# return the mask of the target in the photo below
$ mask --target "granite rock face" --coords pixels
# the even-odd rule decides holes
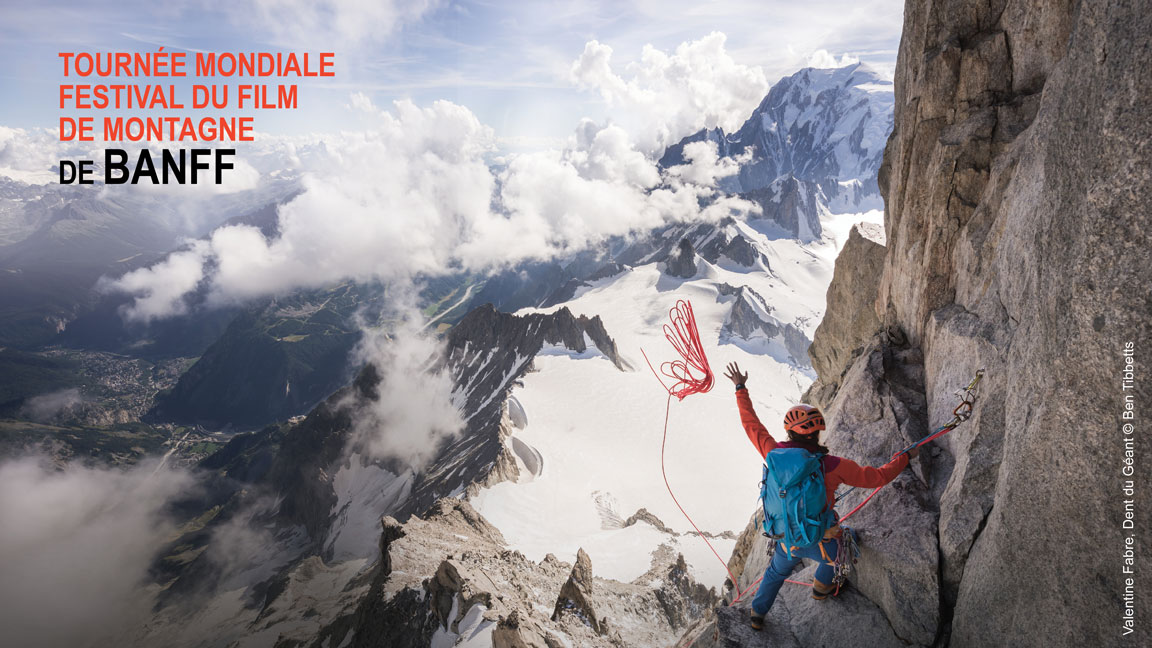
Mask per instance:
[[[958,647],[995,641],[1018,646],[1105,645],[1120,637],[1120,616],[1100,613],[1122,609],[1120,462],[1125,439],[1117,428],[1124,396],[1118,380],[1126,340],[1140,350],[1149,347],[1152,299],[1141,273],[1149,263],[1152,187],[1152,81],[1146,72],[1152,15],[1138,2],[955,2],[908,2],[895,82],[896,119],[881,175],[889,250],[879,296],[887,327],[899,327],[923,353],[929,408],[933,424],[946,420],[954,389],[964,385],[977,367],[988,371],[975,418],[940,445],[945,454],[938,469],[949,474],[939,498],[943,610],[952,617],[949,640]],[[1147,380],[1132,392],[1138,402],[1149,402]],[[1146,537],[1152,530],[1145,516],[1134,533]]]
[[[1122,635],[1124,536],[1152,536],[1148,516],[1136,516],[1132,530],[1124,530],[1123,460],[1136,441],[1126,441],[1122,426],[1126,397],[1150,403],[1149,382],[1139,378],[1124,390],[1125,346],[1137,365],[1152,341],[1152,296],[1143,277],[1152,258],[1152,106],[1152,79],[1146,72],[1152,14],[1135,2],[990,2],[909,0],[895,78],[895,123],[878,180],[886,202],[886,246],[880,266],[847,248],[837,265],[827,315],[816,334],[811,353],[819,379],[807,398],[826,408],[830,425],[824,440],[836,454],[877,466],[899,447],[949,421],[960,390],[981,367],[986,371],[971,419],[922,451],[914,464],[848,522],[860,530],[863,556],[851,581],[856,591],[875,606],[901,643],[937,646],[1057,646],[1116,645]],[[697,639],[703,645],[763,645],[733,609],[724,609]],[[741,584],[754,579],[768,560],[754,525],[736,545]],[[776,627],[780,645],[832,645],[829,638],[797,635],[786,587],[781,594],[794,644]],[[872,621],[834,616],[829,619],[862,632]],[[1149,501],[1149,482],[1135,478],[1133,499]],[[1138,595],[1133,612],[1138,619],[1152,611]],[[866,494],[856,491],[841,502],[842,513]]]

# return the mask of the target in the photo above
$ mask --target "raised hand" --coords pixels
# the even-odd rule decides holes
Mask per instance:
[[[724,375],[736,385],[746,384],[748,377],[748,373],[741,373],[737,363],[733,362],[728,364]]]

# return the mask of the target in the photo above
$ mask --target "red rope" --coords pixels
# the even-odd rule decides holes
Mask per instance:
[[[662,326],[666,338],[681,357],[680,360],[665,362],[660,365],[660,372],[675,381],[671,387],[666,387],[658,374],[656,377],[667,392],[681,400],[692,394],[709,392],[713,385],[713,375],[701,343],[691,304],[685,300],[679,300],[669,313],[670,323]],[[654,375],[656,372],[643,349],[640,349]]]

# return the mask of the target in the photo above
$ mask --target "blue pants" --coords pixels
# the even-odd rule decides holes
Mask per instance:
[[[764,615],[771,607],[781,587],[796,566],[800,563],[803,557],[816,561],[818,565],[814,578],[826,587],[832,585],[834,574],[833,563],[826,561],[819,542],[805,547],[797,547],[792,553],[792,557],[788,556],[783,547],[777,543],[770,564],[765,571],[757,593],[752,602],[752,610],[759,615]],[[831,560],[835,560],[839,548],[838,539],[822,540],[824,552]]]

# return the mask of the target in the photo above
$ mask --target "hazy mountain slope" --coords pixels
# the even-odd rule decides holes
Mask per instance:
[[[200,237],[229,218],[256,212],[296,192],[294,180],[275,180],[255,189],[217,195],[194,201],[180,200],[159,191],[108,192],[97,186],[32,185],[0,176],[0,344],[30,347],[49,342],[75,318],[97,302],[98,296],[91,289],[102,275],[116,276],[155,261],[181,244],[182,239]]]

